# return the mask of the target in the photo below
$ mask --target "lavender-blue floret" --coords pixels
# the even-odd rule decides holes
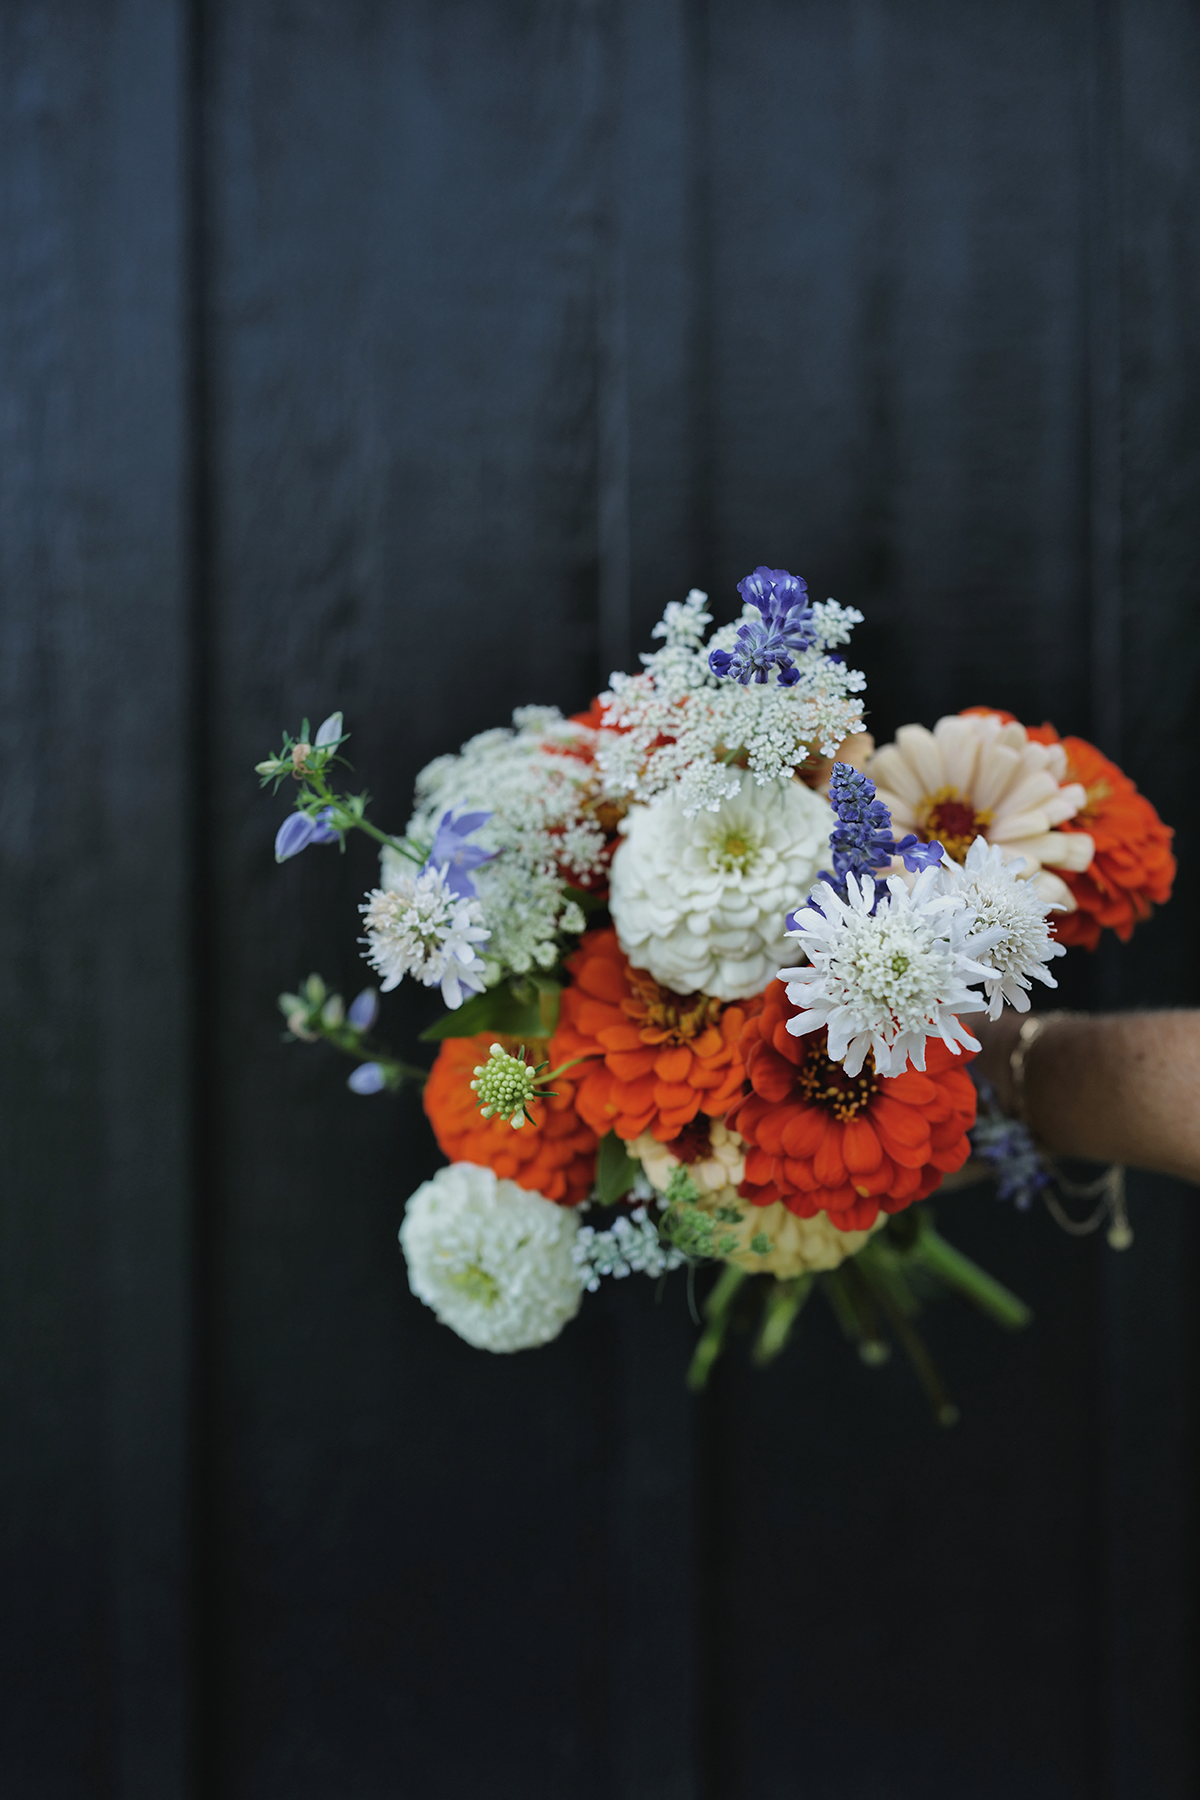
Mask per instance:
[[[367,1062],[358,1066],[347,1079],[347,1086],[355,1093],[364,1096],[370,1095],[383,1091],[386,1086],[386,1079],[382,1067],[376,1062]]]
[[[369,1031],[377,1019],[379,1010],[379,998],[377,990],[373,988],[366,988],[359,993],[347,1009],[347,1022],[354,1029],[361,1032]]]
[[[792,658],[810,648],[816,639],[816,627],[805,581],[787,572],[762,566],[736,585],[745,603],[757,607],[762,621],[744,620],[739,626],[734,650],[712,650],[708,666],[719,678],[731,677],[742,685],[766,683],[774,670],[780,686],[794,686],[801,676]]]
[[[425,867],[443,869],[447,886],[458,898],[473,898],[477,892],[468,872],[495,857],[499,852],[485,850],[477,845],[469,844],[466,840],[493,817],[490,811],[465,812],[455,817],[451,809],[442,815]]]
[[[324,844],[337,841],[339,834],[331,825],[332,809],[327,806],[314,815],[295,811],[284,821],[276,835],[274,850],[276,861],[281,862],[299,853],[311,843]]]

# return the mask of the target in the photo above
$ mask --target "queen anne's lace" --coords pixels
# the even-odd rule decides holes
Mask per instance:
[[[746,607],[740,620],[715,632],[706,647],[703,634],[711,621],[704,592],[692,590],[684,603],[671,603],[653,635],[665,639],[664,648],[642,656],[642,674],[612,674],[610,691],[602,697],[604,728],[598,736],[596,758],[608,796],[652,803],[670,793],[687,816],[714,810],[741,791],[747,770],[759,785],[789,780],[814,748],[831,757],[845,736],[861,730],[864,677],[827,653],[846,641],[862,614],[831,601],[813,606],[813,647],[794,651],[795,681],[791,686],[740,684],[719,678],[708,665],[711,651],[735,651],[742,622],[761,623],[753,607]]]
[[[566,895],[567,873],[584,878],[600,869],[606,838],[591,809],[596,797],[595,773],[583,758],[563,753],[594,735],[547,707],[527,707],[514,712],[514,728],[485,731],[466,743],[458,754],[439,757],[419,773],[416,785],[416,808],[408,829],[410,837],[429,842],[447,809],[485,808],[492,816],[473,833],[481,849],[499,854],[473,871],[474,884],[491,934],[486,975],[491,982],[508,969],[522,974],[555,965],[560,953],[560,938],[582,930],[583,917]],[[403,862],[395,851],[383,851],[384,876]]]
[[[446,1166],[418,1189],[408,1202],[400,1236],[413,1292],[463,1339],[478,1348],[504,1353],[542,1344],[556,1337],[579,1309],[582,1294],[579,1273],[572,1254],[578,1229],[576,1213],[469,1162]]]
[[[396,987],[405,975],[413,976],[427,986],[439,985],[446,1005],[453,1010],[461,1005],[464,993],[482,992],[485,966],[475,947],[489,940],[478,901],[458,896],[448,884],[445,870],[426,866],[417,874],[397,856],[385,871],[386,885],[369,893],[361,908],[367,932],[367,959],[382,977],[381,988],[386,992]]]
[[[958,1015],[985,1010],[987,1003],[970,985],[997,976],[998,971],[982,960],[1000,934],[996,928],[980,932],[961,898],[942,892],[939,869],[929,868],[920,875],[910,890],[899,875],[887,879],[888,894],[876,902],[874,880],[847,875],[847,898],[843,901],[826,881],[814,890],[812,905],[796,913],[794,934],[810,960],[806,966],[779,971],[790,1001],[800,1010],[786,1025],[795,1036],[828,1027],[828,1054],[856,1076],[870,1051],[881,1076],[902,1074],[911,1058],[914,1068],[924,1070],[926,1039],[939,1036],[956,1055],[962,1046],[977,1050],[980,1045],[961,1024]]]

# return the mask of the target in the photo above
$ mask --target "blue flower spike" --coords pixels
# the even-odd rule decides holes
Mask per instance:
[[[910,874],[940,864],[946,855],[940,842],[923,843],[912,832],[896,842],[889,809],[876,796],[876,786],[869,777],[845,763],[835,763],[830,776],[829,799],[837,819],[830,837],[833,872],[823,871],[818,880],[827,879],[844,900],[849,873],[859,879],[886,870],[895,855],[901,856]],[[787,929],[793,930],[796,912],[787,915]]]
[[[736,646],[732,651],[715,650],[710,653],[709,666],[718,677],[730,677],[744,686],[753,681],[765,685],[774,669],[780,686],[794,686],[801,676],[792,658],[810,648],[816,640],[816,627],[804,580],[785,571],[761,566],[737,584],[744,602],[758,609],[762,621],[744,620],[738,628]]]
[[[325,844],[337,841],[339,833],[331,826],[332,808],[324,807],[314,817],[298,811],[291,814],[280,827],[275,840],[275,859],[279,864],[298,854],[310,844]]]
[[[451,809],[442,815],[425,867],[445,870],[447,887],[460,899],[475,897],[476,890],[468,872],[495,858],[498,853],[467,842],[468,838],[492,818],[491,811],[464,812],[456,817]]]

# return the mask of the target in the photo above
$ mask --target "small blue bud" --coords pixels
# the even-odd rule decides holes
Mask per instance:
[[[375,1062],[367,1062],[356,1068],[348,1078],[347,1086],[358,1095],[370,1095],[383,1091],[386,1086],[386,1078],[380,1065]]]
[[[368,988],[361,991],[347,1009],[347,1021],[356,1031],[365,1032],[371,1029],[377,1019],[379,1011],[379,997],[376,989]]]
[[[326,718],[319,728],[314,741],[314,747],[318,749],[327,747],[336,743],[343,736],[343,715],[339,710]]]

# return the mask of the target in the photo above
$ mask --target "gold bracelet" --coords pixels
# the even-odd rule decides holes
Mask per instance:
[[[1034,1136],[1029,1115],[1026,1090],[1026,1060],[1033,1047],[1042,1035],[1050,1018],[1057,1017],[1056,1012],[1045,1015],[1030,1015],[1022,1021],[1009,1060],[1009,1065],[1014,1117]]]

